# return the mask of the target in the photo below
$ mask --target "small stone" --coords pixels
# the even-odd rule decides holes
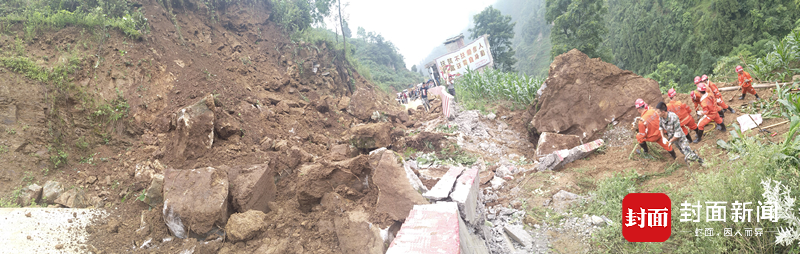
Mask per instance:
[[[63,244],[58,244],[54,246],[56,247],[54,248],[58,249],[62,249],[63,248]]]
[[[72,223],[72,219],[68,219],[68,223]]]
[[[497,116],[493,113],[489,113],[489,114],[485,116],[490,120],[494,120],[496,117]]]
[[[31,212],[28,212],[24,215],[27,217],[31,217]]]
[[[27,235],[27,239],[30,240],[33,238],[29,235],[28,237]]]

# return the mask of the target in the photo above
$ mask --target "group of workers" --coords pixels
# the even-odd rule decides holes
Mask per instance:
[[[416,86],[410,89],[405,90],[399,93],[397,99],[401,104],[407,104],[411,101],[416,100],[417,98],[421,99],[423,105],[426,111],[429,111],[431,107],[428,101],[428,89],[434,86],[433,80],[429,80],[418,86]]]
[[[673,146],[681,151],[689,161],[697,161],[702,164],[703,160],[689,146],[689,142],[698,143],[702,140],[705,126],[713,121],[716,125],[717,130],[726,131],[726,127],[723,120],[725,111],[736,112],[724,102],[718,88],[714,83],[709,81],[707,75],[702,75],[694,78],[697,89],[690,93],[697,114],[700,118],[697,124],[692,116],[689,106],[679,101],[675,97],[677,93],[673,88],[668,91],[669,103],[659,102],[653,110],[641,99],[637,99],[634,105],[641,116],[637,118],[634,123],[638,123],[638,133],[635,137],[641,148],[640,152],[648,153],[646,142],[655,142],[668,151],[672,158],[677,159]],[[752,79],[749,73],[745,72],[741,66],[737,66],[735,70],[738,76],[738,81],[742,94],[740,100],[744,99],[747,93],[755,95],[756,99],[760,99],[752,86]],[[688,130],[694,130],[697,137],[693,140]]]

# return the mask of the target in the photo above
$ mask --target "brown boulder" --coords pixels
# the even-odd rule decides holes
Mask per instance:
[[[214,123],[214,129],[216,133],[219,137],[223,139],[227,139],[231,136],[236,135],[241,135],[241,129],[239,121],[234,118],[227,113],[221,111],[215,112],[216,120]]]
[[[176,117],[176,128],[178,132],[178,138],[174,146],[175,157],[188,159],[194,159],[200,157],[210,150],[213,144],[214,121],[215,117],[214,110],[215,108],[213,95],[209,94],[194,104],[178,110]]]
[[[231,215],[225,227],[225,232],[227,233],[228,239],[232,242],[244,241],[252,238],[262,231],[264,227],[264,221],[267,216],[262,211],[251,210],[243,213],[238,213]]]
[[[32,184],[20,190],[19,202],[20,206],[28,206],[34,203],[38,203],[42,196],[43,188],[36,184]]]
[[[243,167],[235,167],[228,170],[229,174],[228,177],[232,180],[230,183],[230,194],[233,207],[237,212],[246,212],[250,210],[256,210],[266,213],[270,211],[267,204],[275,200],[277,191],[274,180],[273,174],[267,164],[260,164]]]
[[[536,149],[536,155],[535,153],[537,159],[545,156],[559,150],[570,149],[579,145],[581,145],[581,141],[580,137],[573,135],[565,135],[553,133],[545,132],[540,135]]]
[[[369,159],[369,163],[374,172],[372,178],[374,183],[380,191],[376,208],[376,212],[388,214],[391,219],[401,221],[407,217],[414,205],[428,204],[428,202],[420,193],[416,191],[407,178],[405,169],[402,166],[402,159],[391,150],[385,149],[370,154]]]
[[[630,71],[622,70],[612,64],[603,62],[599,59],[590,59],[586,54],[574,49],[567,53],[557,56],[550,66],[549,77],[545,80],[546,85],[539,99],[538,111],[531,122],[533,134],[548,132],[580,136],[584,140],[596,140],[613,120],[623,123],[629,123],[639,115],[634,107],[634,102],[637,98],[641,98],[650,105],[655,105],[663,99],[656,81],[638,76]]]
[[[339,99],[338,104],[338,108],[340,111],[344,111],[345,110],[349,107],[350,103],[350,98],[346,96],[343,96]]]
[[[75,189],[74,188],[65,192],[58,197],[55,201],[56,204],[60,204],[66,207],[73,208],[85,208],[87,201],[83,190]]]
[[[229,185],[226,171],[211,167],[179,170],[169,168],[165,170],[164,195],[165,200],[163,212],[165,218],[177,218],[177,227],[171,226],[170,229],[175,235],[180,237],[179,231],[186,232],[187,228],[196,234],[204,236],[210,232],[215,226],[220,228],[225,226],[230,212],[228,208],[228,197]]]
[[[356,147],[352,147],[348,144],[340,144],[336,145],[332,145],[330,151],[328,158],[333,161],[339,161],[356,156],[359,152],[354,148]]]
[[[344,254],[384,254],[383,241],[378,227],[373,225],[368,222],[369,214],[361,210],[351,211],[337,216],[334,220],[336,235],[339,242],[339,246]]]
[[[354,134],[351,140],[351,144],[357,148],[362,149],[371,149],[389,146],[392,142],[390,134],[392,127],[391,123],[385,122],[380,123],[372,123],[353,127],[350,131]]]

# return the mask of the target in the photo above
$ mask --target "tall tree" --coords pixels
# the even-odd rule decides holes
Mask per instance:
[[[552,45],[551,58],[566,52],[572,49],[577,49],[591,57],[600,57],[607,61],[611,61],[611,53],[600,49],[603,42],[603,37],[608,31],[605,25],[604,13],[608,12],[603,0],[547,0],[545,17],[548,22],[553,23],[551,34],[551,41]],[[629,15],[637,15],[633,13]]]
[[[504,71],[511,72],[515,72],[514,65],[517,61],[514,56],[515,52],[512,46],[512,40],[514,37],[514,27],[517,22],[511,22],[511,15],[503,15],[500,11],[490,6],[473,17],[475,23],[475,27],[469,29],[471,39],[475,39],[485,34],[489,35],[488,39],[491,53],[494,58],[495,68]]]
[[[411,70],[413,72],[417,72],[417,66],[416,65],[412,65]]]

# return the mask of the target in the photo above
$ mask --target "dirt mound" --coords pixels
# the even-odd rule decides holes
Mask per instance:
[[[599,59],[590,59],[586,54],[574,49],[556,57],[550,67],[549,76],[546,80],[546,86],[540,98],[538,106],[539,110],[531,122],[532,132],[536,135],[543,132],[577,135],[585,142],[599,138],[610,122],[617,121],[623,123],[629,123],[638,115],[633,105],[636,98],[641,98],[653,106],[662,99],[658,84],[653,80],[644,78],[629,71],[620,69],[612,64],[604,62]]]

